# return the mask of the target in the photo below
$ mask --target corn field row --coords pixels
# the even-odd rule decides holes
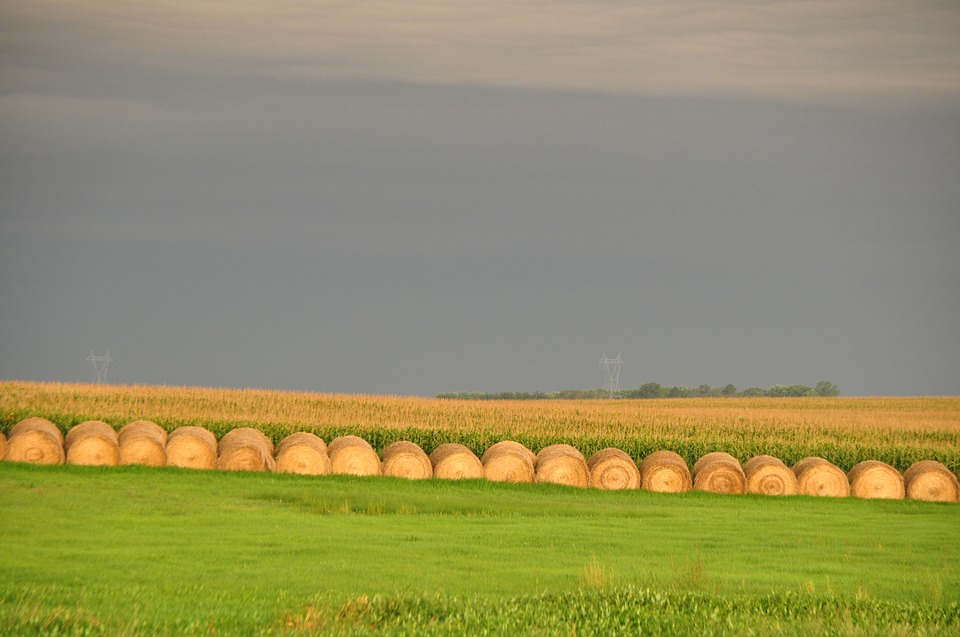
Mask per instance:
[[[789,465],[807,456],[821,456],[847,471],[863,459],[878,459],[904,472],[916,460],[936,459],[954,472],[960,471],[960,397],[858,398],[699,398],[691,399],[548,401],[466,401],[411,397],[351,395],[176,387],[100,385],[0,381],[0,431],[8,431],[13,424],[31,415],[47,418],[66,430],[81,422],[98,418],[118,428],[133,419],[149,419],[169,431],[185,425],[203,426],[219,437],[236,427],[254,427],[276,442],[296,431],[308,431],[328,440],[345,435],[361,435],[378,451],[399,440],[410,440],[428,452],[446,442],[459,442],[479,454],[498,440],[513,439],[535,451],[559,442],[575,446],[587,456],[606,447],[618,447],[636,459],[660,449],[672,449],[691,464],[708,452],[725,451],[743,462],[758,454],[776,455]]]

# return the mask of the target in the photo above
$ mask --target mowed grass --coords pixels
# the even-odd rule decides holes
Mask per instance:
[[[958,633],[960,622],[960,506],[919,502],[589,491],[556,486],[342,477],[314,477],[138,468],[40,467],[0,462],[0,527],[5,541],[0,556],[0,634],[151,634],[416,633],[461,634],[479,632],[577,634],[650,631],[663,634],[818,634]]]

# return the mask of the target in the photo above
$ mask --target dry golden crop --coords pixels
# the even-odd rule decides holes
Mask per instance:
[[[743,462],[760,453],[774,455],[790,464],[806,456],[822,456],[847,470],[864,459],[882,460],[903,471],[915,460],[937,459],[955,472],[960,468],[960,397],[806,398],[709,398],[630,400],[476,401],[411,397],[327,394],[267,390],[73,384],[0,381],[0,429],[7,430],[18,420],[32,416],[47,417],[64,431],[84,420],[103,420],[117,428],[136,419],[152,420],[169,431],[183,425],[201,425],[221,436],[234,427],[257,427],[276,442],[293,432],[309,431],[329,440],[341,435],[361,435],[379,450],[395,440],[409,439],[429,451],[446,442],[459,442],[479,455],[497,440],[514,439],[536,451],[550,444],[570,443],[588,456],[607,446],[621,448],[637,460],[658,449],[677,450],[690,464],[709,451],[727,451]]]

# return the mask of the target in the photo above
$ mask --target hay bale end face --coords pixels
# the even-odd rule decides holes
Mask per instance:
[[[937,461],[925,460],[912,464],[904,474],[905,490],[907,498],[926,501],[955,503],[960,501],[960,480],[945,465]]]
[[[618,448],[607,448],[593,454],[587,463],[590,476],[590,487],[607,490],[640,489],[640,474],[636,464],[630,456]]]
[[[660,450],[646,456],[639,466],[642,489],[658,492],[673,493],[690,491],[692,487],[692,478],[689,468],[683,458],[677,453],[667,450]]]
[[[65,460],[65,453],[63,447],[63,435],[57,427],[47,419],[33,417],[19,422],[11,429],[7,444],[5,459],[14,462],[25,462],[35,464],[62,464]]]
[[[747,482],[747,489],[748,493],[768,495],[795,495],[798,491],[798,486],[795,474],[777,457],[766,455],[759,455],[748,461],[743,467]]]
[[[381,475],[381,464],[380,459],[375,450],[364,440],[356,436],[342,436],[333,440],[328,447],[331,464],[331,473],[336,474],[364,476],[370,476]]]
[[[840,468],[821,457],[807,457],[796,463],[792,469],[797,479],[798,485],[798,494],[823,497],[848,497],[850,493],[850,484],[847,476]]]
[[[406,441],[397,441],[384,448],[382,455],[382,469],[383,475],[416,480],[421,479],[427,479],[433,477],[433,467],[429,457],[420,446],[412,442]]]
[[[220,440],[217,468],[226,470],[239,471],[270,472],[275,471],[275,462],[273,456],[274,447],[272,441],[260,431],[252,428],[243,427],[231,430]]]
[[[196,426],[183,426],[170,433],[166,444],[167,466],[195,469],[212,469],[217,466],[218,446],[216,438],[211,432],[204,428]]]
[[[429,457],[433,467],[433,477],[452,480],[463,479],[477,479],[483,477],[483,466],[479,458],[466,446],[456,443],[445,443],[436,448]]]
[[[154,422],[145,420],[138,420],[125,425],[118,434],[119,450],[119,464],[124,465],[132,464],[159,467],[166,465],[166,452],[167,432]]]
[[[868,460],[859,463],[853,467],[847,475],[850,485],[850,492],[853,497],[875,499],[902,499],[905,495],[905,488],[903,476],[893,467],[885,463],[874,460]]]
[[[311,433],[305,432],[298,432],[285,437],[276,448],[276,473],[294,473],[304,475],[328,475],[332,469],[326,445],[322,439]]]
[[[564,444],[556,444],[544,448],[537,454],[535,466],[535,481],[539,483],[546,482],[582,488],[587,488],[590,483],[590,473],[585,459],[581,452],[572,446]]]
[[[484,477],[489,481],[520,483],[532,483],[534,479],[534,464],[536,457],[530,450],[520,443],[513,441],[500,441],[487,449],[481,459]]]
[[[0,431],[0,460],[4,459],[6,455],[6,445],[7,439],[5,435]]]
[[[119,462],[119,449],[117,432],[109,425],[101,421],[85,421],[70,429],[65,439],[66,463],[70,464],[94,466],[116,466]]]
[[[693,489],[723,494],[745,494],[747,487],[745,474],[738,460],[726,452],[713,452],[705,455],[696,462],[692,473],[693,481]]]

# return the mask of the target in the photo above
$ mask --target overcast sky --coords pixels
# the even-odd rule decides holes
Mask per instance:
[[[601,356],[623,354],[622,384],[770,386],[831,380],[847,395],[960,394],[960,3],[897,0],[670,2],[574,1],[403,2],[124,1],[0,0],[0,379],[94,381],[88,354],[111,352],[108,382],[428,395],[451,391],[544,391],[602,386]]]

